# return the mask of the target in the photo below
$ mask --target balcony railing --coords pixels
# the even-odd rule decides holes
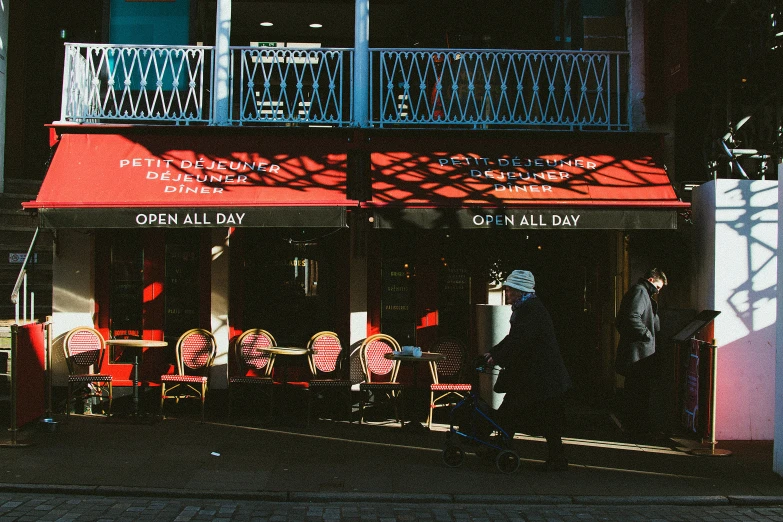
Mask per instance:
[[[236,47],[230,49],[232,54],[232,103],[231,120],[241,125],[262,123],[348,125],[352,121],[350,89],[353,51],[348,49],[312,49]]]
[[[486,128],[629,130],[628,53],[604,52],[418,49],[371,49],[366,101],[369,105],[369,125],[380,127],[408,127],[437,126]],[[61,120],[82,123],[121,123],[215,124],[212,114],[214,48],[199,46],[135,46],[100,44],[66,44],[66,51]],[[359,125],[354,120],[353,72],[354,56],[352,49],[318,48],[314,49],[231,47],[229,125],[317,125],[340,126]]]
[[[190,46],[140,46],[97,44],[66,44],[66,51],[61,120],[65,121],[98,123],[105,122],[208,123],[210,119],[209,84],[214,48]]]
[[[627,53],[596,52],[414,49],[398,50],[373,50],[371,79],[375,84],[370,92],[378,97],[372,103],[371,123],[381,126],[402,125],[447,125],[451,126],[549,128],[620,130],[629,130],[627,83]]]

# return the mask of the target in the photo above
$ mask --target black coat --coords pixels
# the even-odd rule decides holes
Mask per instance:
[[[571,380],[563,362],[551,317],[539,298],[533,296],[512,312],[510,332],[503,340],[491,349],[490,353],[496,364],[504,368],[503,372],[509,372],[508,378],[507,395],[515,396],[523,403],[541,401],[562,395],[571,385]]]
[[[616,327],[620,335],[617,349],[616,362],[616,372],[624,376],[634,363],[655,354],[655,333],[660,330],[660,322],[657,313],[657,302],[651,299],[656,290],[654,285],[645,279],[641,279],[637,284],[633,285],[623,297],[618,315],[616,319]]]

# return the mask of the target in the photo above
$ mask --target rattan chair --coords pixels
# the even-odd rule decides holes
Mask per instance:
[[[108,398],[107,416],[111,416],[113,395],[112,385],[113,375],[99,373],[106,351],[105,340],[98,330],[88,327],[78,327],[69,331],[66,335],[63,345],[69,373],[66,403],[66,415],[69,416],[71,412],[71,402],[76,396],[90,404],[96,399]]]
[[[305,384],[308,394],[307,422],[309,428],[314,395],[329,390],[336,390],[345,399],[349,423],[351,419],[351,381],[343,375],[343,368],[342,364],[343,352],[339,337],[334,332],[324,331],[314,334],[308,343],[308,361],[312,377]]]
[[[443,338],[438,340],[429,351],[443,354],[445,358],[437,362],[437,374],[432,377],[436,380],[430,386],[430,405],[427,423],[427,428],[431,427],[434,410],[439,407],[450,406],[454,405],[464,398],[472,389],[472,384],[462,382],[464,365],[467,356],[465,345],[455,338]]]
[[[364,423],[364,410],[365,396],[371,394],[376,401],[382,394],[393,399],[395,411],[395,418],[402,425],[404,421],[401,409],[402,405],[400,398],[404,386],[396,380],[399,369],[399,362],[384,358],[385,354],[402,350],[399,344],[393,337],[383,334],[375,334],[365,339],[362,343],[360,350],[360,359],[365,380],[360,385],[360,424]]]
[[[162,416],[164,412],[164,403],[166,399],[174,399],[177,403],[181,399],[199,399],[201,403],[201,420],[204,421],[205,400],[208,389],[209,373],[216,355],[216,342],[212,333],[207,330],[197,328],[189,330],[180,336],[176,348],[177,374],[166,374],[161,376],[161,396],[160,409]]]
[[[229,377],[229,418],[232,418],[232,404],[237,393],[249,387],[259,390],[268,397],[270,417],[272,413],[274,402],[274,382],[272,376],[274,361],[274,354],[262,351],[263,348],[276,346],[276,341],[270,333],[261,329],[249,329],[241,334],[234,343],[234,352],[239,374]]]

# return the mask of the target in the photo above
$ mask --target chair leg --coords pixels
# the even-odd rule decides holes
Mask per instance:
[[[430,429],[432,421],[434,409],[435,408],[434,401],[434,393],[431,389],[430,396],[430,402],[427,423],[427,428]]]
[[[69,417],[70,415],[71,406],[72,398],[72,387],[70,382],[69,380],[67,388],[66,407],[66,416]]]
[[[310,427],[311,416],[312,410],[312,403],[314,390],[312,388],[307,390],[307,395],[308,399],[307,404],[307,415],[306,426],[308,430]]]
[[[112,383],[110,380],[108,383],[108,398],[109,400],[107,417],[111,417],[112,413],[113,393]]]
[[[162,418],[165,418],[164,411],[164,401],[166,397],[165,393],[166,389],[166,387],[165,383],[161,383],[161,389],[160,410],[160,414]]]
[[[364,402],[364,392],[360,390],[360,412],[359,410],[360,415],[359,424],[363,424],[363,420]]]
[[[205,405],[206,385],[202,381],[201,388],[201,422],[203,423],[205,420]]]

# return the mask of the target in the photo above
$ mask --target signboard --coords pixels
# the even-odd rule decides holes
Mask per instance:
[[[27,256],[27,253],[9,253],[8,263],[13,264],[23,264]],[[34,253],[32,258],[31,263],[37,263],[37,253]]]

